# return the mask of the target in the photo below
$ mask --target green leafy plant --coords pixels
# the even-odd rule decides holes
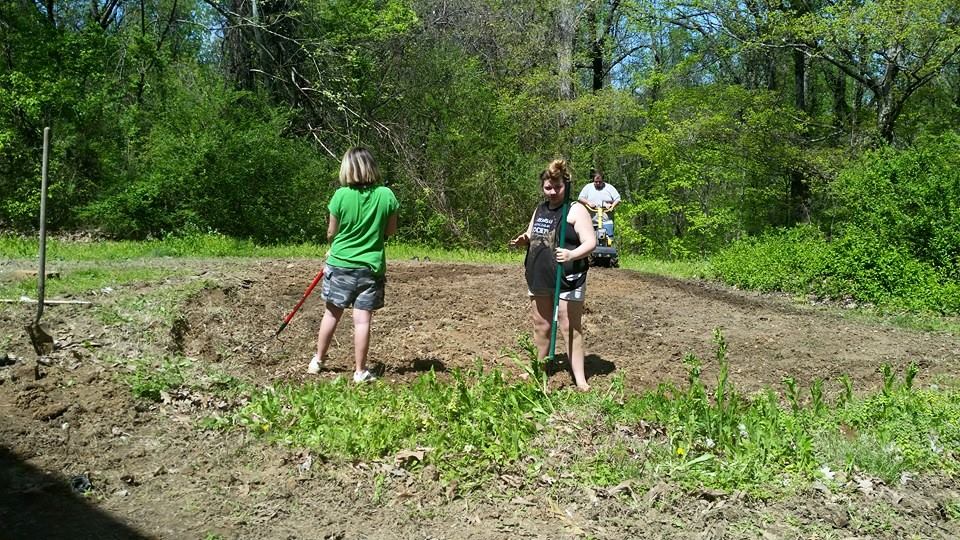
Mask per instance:
[[[953,499],[944,503],[944,512],[948,519],[952,521],[960,521],[960,499]]]
[[[793,378],[786,381],[787,407],[781,407],[781,397],[770,390],[744,397],[731,380],[727,344],[720,329],[714,335],[715,355],[708,368],[717,374],[714,385],[703,382],[704,362],[692,355],[686,356],[687,378],[683,386],[662,385],[653,391],[625,396],[622,381],[614,378],[608,388],[587,393],[557,392],[547,394],[537,380],[509,384],[500,372],[475,369],[441,379],[431,371],[408,385],[353,385],[340,378],[332,382],[277,386],[255,393],[248,404],[215,427],[239,426],[282,444],[312,448],[332,458],[379,460],[413,448],[423,452],[423,463],[433,463],[447,479],[461,479],[470,487],[497,471],[516,470],[536,482],[542,477],[607,487],[669,479],[685,485],[744,490],[761,497],[775,495],[820,477],[824,471],[856,471],[892,482],[905,472],[960,471],[960,428],[951,419],[960,415],[960,392],[954,389],[918,389],[913,382],[917,372],[908,368],[901,380],[881,370],[885,383],[877,393],[856,397],[849,377],[840,377],[841,397],[835,405],[825,399],[827,381],[811,380],[809,405],[800,401],[801,384]]]
[[[179,387],[184,384],[186,371],[191,365],[189,361],[183,358],[172,357],[153,361],[146,359],[142,359],[133,363],[132,372],[123,377],[135,396],[153,401],[160,402],[162,393]]]
[[[494,466],[518,460],[530,451],[529,441],[537,431],[537,421],[546,418],[553,407],[552,399],[535,383],[506,384],[501,373],[474,370],[467,372],[454,372],[449,383],[441,382],[433,372],[422,375],[406,388],[392,388],[383,384],[357,386],[342,380],[299,387],[285,385],[266,390],[254,396],[249,404],[237,412],[235,423],[283,443],[314,447],[328,455],[369,459],[382,457],[406,449],[429,448],[428,459],[444,472],[475,478],[483,476]]]

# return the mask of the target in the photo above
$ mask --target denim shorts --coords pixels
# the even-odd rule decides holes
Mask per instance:
[[[322,283],[322,298],[327,302],[339,308],[352,308],[368,311],[376,310],[384,306],[386,276],[375,276],[368,268],[344,268],[326,265],[324,269],[324,275]]]

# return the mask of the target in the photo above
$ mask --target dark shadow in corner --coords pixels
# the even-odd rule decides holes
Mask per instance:
[[[74,494],[68,480],[38,469],[26,463],[4,446],[0,446],[0,529],[0,537],[10,540],[59,539],[68,540],[101,539],[105,540],[122,539],[147,539],[151,537],[131,527],[84,500],[81,495]]]

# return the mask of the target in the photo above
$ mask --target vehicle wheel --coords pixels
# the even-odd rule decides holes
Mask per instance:
[[[612,257],[609,261],[609,266],[613,268],[618,268],[619,266],[619,262],[618,257]]]

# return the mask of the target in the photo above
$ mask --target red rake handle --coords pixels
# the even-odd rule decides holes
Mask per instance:
[[[287,315],[278,329],[273,336],[278,336],[286,327],[303,304],[310,295],[316,286],[323,277],[325,271],[321,270],[315,277],[305,292],[300,300],[288,315]]]

